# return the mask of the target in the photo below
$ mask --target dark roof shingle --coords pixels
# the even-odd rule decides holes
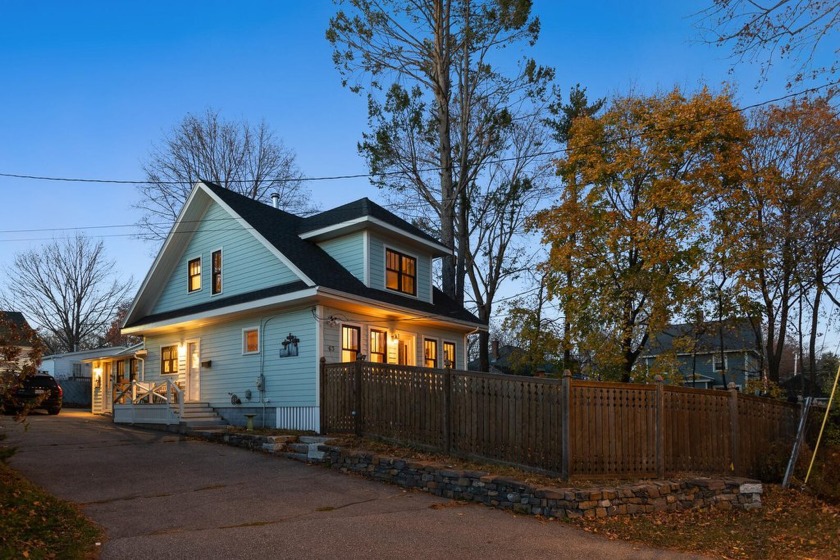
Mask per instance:
[[[435,315],[479,325],[484,323],[437,289],[433,288],[433,304],[428,302],[368,287],[337,262],[314,242],[301,239],[300,233],[340,223],[362,216],[373,216],[385,222],[436,243],[436,240],[412,225],[365,198],[307,218],[302,218],[246,197],[212,183],[204,182],[208,188],[279,251],[289,259],[298,269],[318,286],[411,309],[424,314]],[[150,322],[147,316],[134,324],[144,324]]]

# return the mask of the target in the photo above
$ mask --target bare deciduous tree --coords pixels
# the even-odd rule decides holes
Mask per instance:
[[[706,31],[710,42],[720,45],[731,45],[735,57],[740,61],[761,61],[762,76],[766,78],[768,72],[775,59],[788,59],[798,62],[798,69],[790,78],[790,84],[806,79],[812,79],[822,74],[834,74],[838,70],[836,42],[836,34],[840,27],[840,2],[820,0],[712,0],[712,5],[701,13],[702,25],[710,27]],[[833,43],[835,47],[834,55],[827,66],[817,62],[815,56],[820,45]]]
[[[134,206],[144,212],[140,222],[141,236],[150,239],[164,239],[182,208],[194,184],[200,180],[212,181],[225,188],[263,202],[268,202],[270,194],[277,192],[280,196],[280,207],[293,213],[305,213],[313,211],[309,194],[301,182],[303,175],[297,166],[295,153],[276,138],[265,121],[253,128],[247,121],[227,121],[221,118],[218,111],[208,109],[201,115],[188,114],[154,149],[144,167],[148,183],[139,187],[141,200]]]
[[[103,241],[95,243],[81,233],[72,238],[54,241],[41,248],[19,253],[7,275],[7,292],[2,299],[5,307],[21,310],[40,329],[47,333],[47,341],[54,340],[51,352],[75,351],[96,344],[97,339],[110,325],[119,303],[125,299],[133,283],[133,279],[122,280],[114,270],[114,262],[106,259]]]

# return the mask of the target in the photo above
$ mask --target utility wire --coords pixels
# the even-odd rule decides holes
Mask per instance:
[[[163,185],[175,185],[182,184],[186,181],[164,181],[80,178],[7,173],[0,172],[0,177],[42,181],[104,184],[146,185],[150,184]],[[752,109],[797,97],[814,93],[832,87],[840,85],[840,80],[835,81],[763,101],[699,118],[681,125],[700,123],[732,114],[744,112]],[[310,182],[331,181],[401,175],[404,171],[385,171],[376,173],[345,174],[309,177],[283,178],[276,178],[265,181],[268,183],[277,182]],[[496,164],[567,153],[570,149],[565,147],[536,153],[529,156],[515,156],[490,160],[486,164]],[[445,170],[437,165],[417,170],[417,173],[426,173]],[[620,138],[623,140],[634,139],[644,136],[645,130]],[[251,183],[251,180],[243,179],[227,180],[228,183]],[[602,142],[583,147],[595,147],[606,142]]]

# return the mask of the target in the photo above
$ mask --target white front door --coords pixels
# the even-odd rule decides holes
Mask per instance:
[[[187,377],[185,401],[200,401],[200,356],[199,343],[196,341],[187,342]]]

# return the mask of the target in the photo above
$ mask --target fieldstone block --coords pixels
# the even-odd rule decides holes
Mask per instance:
[[[740,493],[745,494],[763,494],[763,485],[760,483],[744,483],[739,486]]]

